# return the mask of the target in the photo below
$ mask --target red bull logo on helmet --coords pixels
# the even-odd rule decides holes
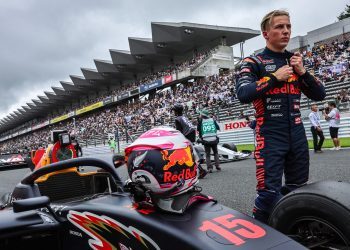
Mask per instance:
[[[163,160],[169,161],[168,162],[163,168],[164,171],[166,171],[170,169],[172,167],[178,164],[179,165],[188,165],[186,166],[191,167],[195,164],[194,163],[192,156],[191,149],[188,145],[185,149],[177,149],[173,151],[170,155],[168,150],[162,150]]]
[[[180,180],[181,179],[187,180],[188,179],[194,178],[197,174],[197,169],[196,169],[192,154],[191,149],[188,145],[186,148],[182,149],[177,149],[170,153],[169,152],[168,150],[162,150],[163,160],[167,161],[167,164],[163,166],[164,174],[164,182],[176,182]],[[168,171],[175,166],[180,166],[178,165],[182,166],[184,165],[188,167],[187,169],[183,169],[180,171],[174,172],[176,171]]]

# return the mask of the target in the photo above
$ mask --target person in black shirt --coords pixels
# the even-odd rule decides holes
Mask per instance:
[[[187,117],[183,115],[183,112],[184,108],[182,104],[175,104],[173,108],[172,109],[174,112],[176,117],[175,120],[175,128],[181,132],[187,139],[193,143],[196,141],[196,129],[188,119]],[[202,168],[200,164],[198,165],[199,173],[199,179],[204,178],[205,175],[206,177],[207,172],[206,170]],[[196,153],[198,157],[198,152],[193,152]]]
[[[193,143],[196,141],[196,130],[192,123],[189,121],[187,117],[183,115],[183,112],[184,108],[182,104],[175,104],[173,108],[176,118],[175,119],[175,128],[181,132],[185,137]]]

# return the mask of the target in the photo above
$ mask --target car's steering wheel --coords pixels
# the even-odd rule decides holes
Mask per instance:
[[[89,166],[101,168],[112,175],[118,185],[119,183],[122,188],[123,184],[121,180],[114,167],[108,163],[102,160],[94,158],[86,158],[82,157],[84,158],[76,158],[62,161],[47,165],[47,166],[40,168],[29,174],[23,179],[22,179],[21,183],[27,185],[33,185],[36,179],[46,174],[61,170],[72,168],[72,167]]]

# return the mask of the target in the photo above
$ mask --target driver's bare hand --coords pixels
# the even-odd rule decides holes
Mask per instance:
[[[303,65],[303,60],[302,56],[299,52],[295,52],[293,56],[290,59],[290,65],[294,68],[295,72],[299,75],[301,75],[305,74],[306,71]]]
[[[289,77],[291,77],[293,73],[293,67],[288,66],[290,65],[286,65],[282,67],[277,70],[274,74],[278,81],[287,81]]]

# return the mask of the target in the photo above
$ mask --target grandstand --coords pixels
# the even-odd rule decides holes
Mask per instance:
[[[130,51],[110,50],[112,61],[100,60],[94,60],[97,69],[81,68],[83,76],[70,75],[71,82],[60,81],[62,87],[52,87],[53,92],[45,92],[36,99],[4,118],[0,122],[0,139],[2,146],[15,143],[9,149],[23,148],[26,144],[30,147],[38,147],[48,136],[47,130],[62,127],[72,131],[82,138],[112,132],[120,126],[126,126],[125,121],[135,123],[135,119],[129,119],[140,107],[141,103],[148,103],[149,108],[148,112],[153,113],[154,109],[164,108],[170,103],[158,103],[155,99],[164,88],[171,88],[171,92],[176,89],[175,85],[182,85],[188,81],[201,82],[204,77],[211,75],[217,75],[222,70],[232,70],[234,66],[233,53],[231,46],[259,35],[259,31],[249,29],[186,23],[152,23],[152,38],[129,38]],[[159,123],[157,116],[155,120],[151,124]]]
[[[44,92],[45,96],[38,96],[39,100],[34,100],[0,121],[0,151],[15,151],[43,146],[48,143],[48,134],[51,129],[67,129],[78,136],[83,145],[97,145],[105,142],[108,135],[118,133],[119,137],[126,140],[131,136],[136,136],[155,125],[172,124],[173,118],[169,108],[176,102],[184,103],[187,114],[195,124],[198,110],[205,107],[222,122],[243,118],[254,113],[251,105],[241,105],[235,95],[235,84],[237,72],[235,70],[234,59],[231,46],[258,35],[260,32],[255,30],[184,23],[152,23],[152,39],[129,38],[130,51],[110,50],[112,61],[94,60],[97,70],[82,68],[82,76],[70,76],[72,82],[60,82],[62,87],[52,87],[53,92]],[[300,50],[304,55],[304,65],[325,83],[327,99],[317,104],[321,106],[332,100],[338,101],[341,112],[349,112],[349,59],[350,51],[348,33],[342,35],[329,31],[332,36],[317,36],[325,40],[313,40],[313,47],[298,43],[300,47],[292,50]],[[301,108],[303,117],[309,112],[310,100],[302,95]],[[340,24],[346,25],[349,20]],[[339,23],[335,27],[339,31]],[[304,37],[302,41],[308,40]],[[314,32],[310,32],[316,37]]]

